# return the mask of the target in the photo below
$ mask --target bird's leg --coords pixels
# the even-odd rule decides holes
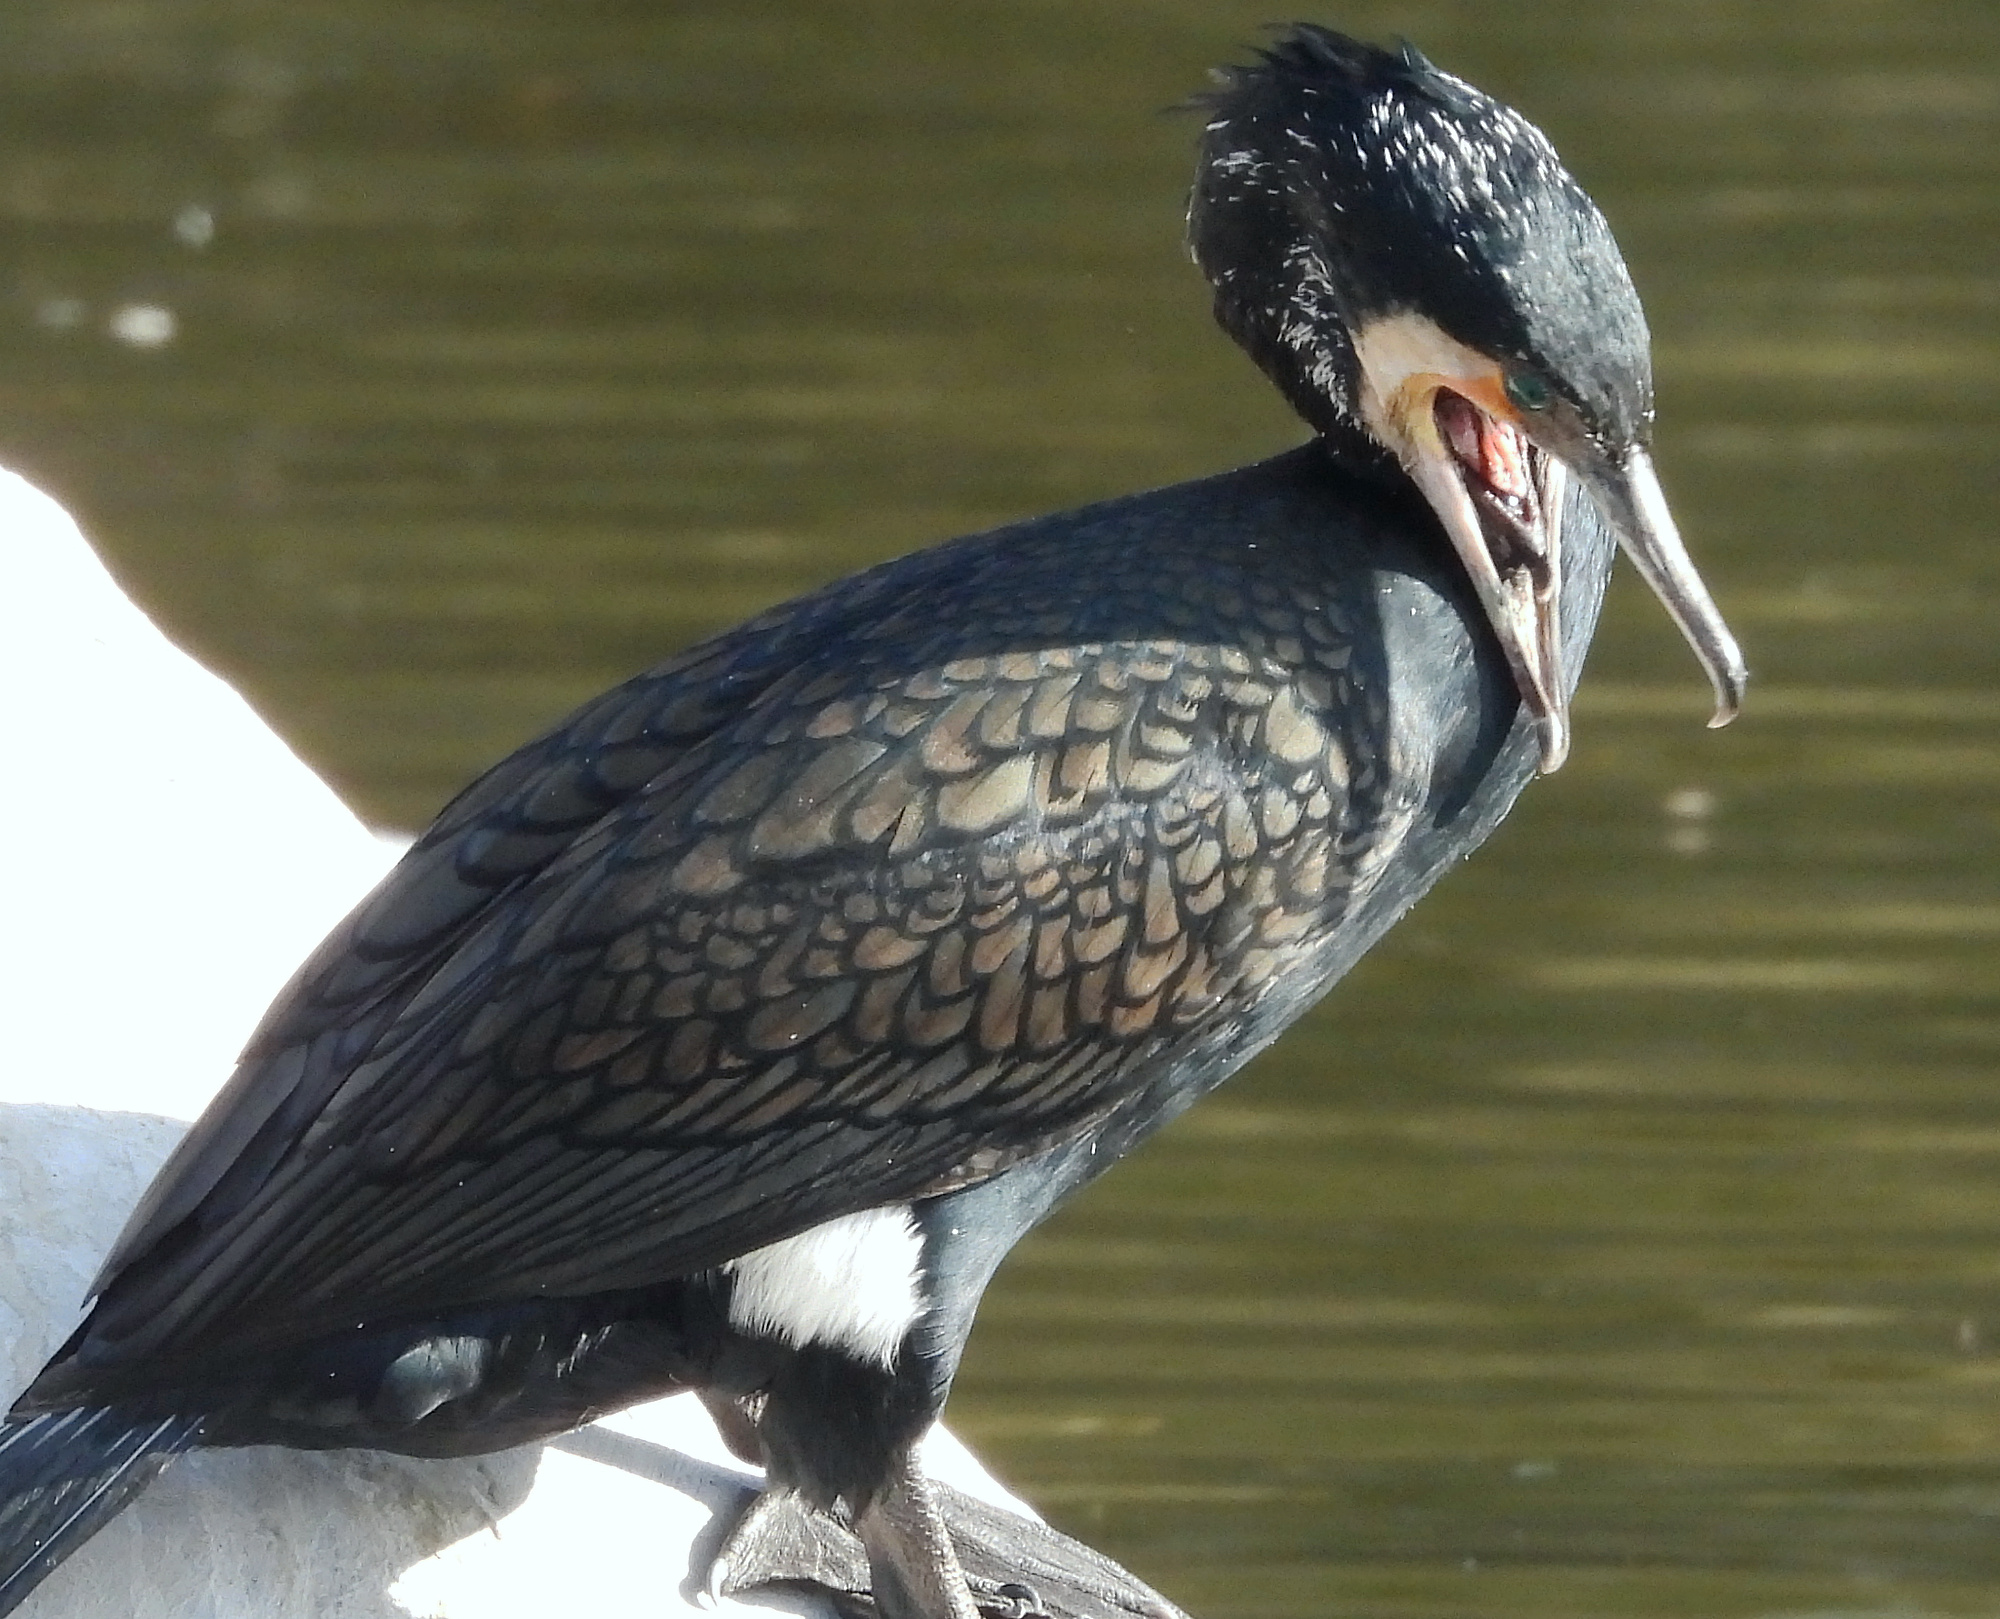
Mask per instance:
[[[1111,1559],[1035,1520],[932,1481],[929,1488],[948,1530],[973,1603],[982,1619],[1187,1619],[1183,1612]],[[792,1492],[780,1490],[756,1496],[732,1530],[710,1571],[709,1590],[715,1597],[770,1585],[810,1585],[828,1594],[841,1614],[874,1619],[869,1557],[849,1527]]]
[[[902,1449],[864,1511],[853,1518],[839,1508],[823,1510],[771,1469],[763,1425],[769,1415],[769,1393],[734,1395],[709,1387],[699,1394],[732,1454],[767,1469],[768,1487],[750,1498],[710,1563],[705,1584],[711,1598],[775,1585],[812,1586],[827,1594],[845,1619],[1187,1619],[1181,1611],[1113,1561],[1031,1517],[991,1505],[925,1476],[914,1444]]]
[[[853,1609],[856,1598],[869,1599],[881,1619],[1027,1619],[1011,1589],[987,1616],[974,1602],[932,1488],[914,1458],[907,1456],[851,1530],[786,1487],[766,1489],[750,1501],[715,1555],[705,1583],[712,1598],[771,1584],[806,1584],[820,1587]]]
[[[866,1595],[868,1577],[865,1557],[847,1527],[809,1505],[794,1490],[774,1485],[753,1495],[711,1560],[705,1586],[710,1599],[771,1584],[808,1584],[820,1587],[839,1599]],[[750,1465],[765,1469],[768,1460],[758,1427],[763,1394],[734,1395],[709,1386],[696,1391],[730,1453]]]
[[[977,1607],[985,1619],[1188,1619],[1183,1611],[1110,1558],[1037,1520],[985,1502],[943,1483],[930,1485]]]
[[[980,1619],[936,1496],[913,1450],[905,1451],[874,1498],[856,1520],[855,1529],[867,1551],[874,1599],[881,1619]]]

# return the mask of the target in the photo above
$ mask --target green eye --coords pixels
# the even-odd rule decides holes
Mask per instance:
[[[1552,395],[1548,384],[1539,374],[1523,369],[1507,372],[1503,385],[1506,396],[1513,404],[1524,411],[1539,412],[1548,408],[1552,401]]]

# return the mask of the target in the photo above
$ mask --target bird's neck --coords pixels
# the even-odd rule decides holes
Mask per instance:
[[[1217,286],[1215,318],[1254,361],[1323,444],[1329,455],[1350,471],[1373,482],[1395,482],[1406,477],[1394,456],[1360,424],[1349,403],[1356,366],[1345,326],[1335,322],[1309,332],[1295,324],[1287,324],[1276,311],[1283,308],[1288,290],[1275,288],[1248,301],[1242,296],[1249,288]]]
[[[1358,413],[1359,361],[1350,331],[1351,301],[1336,285],[1335,272],[1301,217],[1296,194],[1274,178],[1280,168],[1250,144],[1239,150],[1211,150],[1199,174],[1189,213],[1189,243],[1213,290],[1215,317],[1226,333],[1249,355],[1340,464],[1374,482],[1389,482],[1402,476],[1394,457],[1362,426]],[[1226,132],[1210,131],[1217,148],[1229,147]]]

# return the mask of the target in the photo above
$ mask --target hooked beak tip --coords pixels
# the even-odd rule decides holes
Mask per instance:
[[[1536,725],[1540,754],[1537,766],[1537,773],[1544,776],[1551,775],[1562,768],[1568,757],[1570,748],[1570,729],[1566,712],[1552,712],[1537,718]]]
[[[1715,659],[1709,670],[1715,696],[1714,710],[1706,725],[1710,729],[1719,729],[1728,725],[1738,717],[1744,704],[1749,675],[1738,646],[1717,617],[1721,643]]]
[[[1748,675],[1740,650],[1681,542],[1648,456],[1640,449],[1625,456],[1622,465],[1593,467],[1586,475],[1603,511],[1627,553],[1675,621],[1708,674],[1715,693],[1715,708],[1707,724],[1712,730],[1729,724],[1742,708]]]

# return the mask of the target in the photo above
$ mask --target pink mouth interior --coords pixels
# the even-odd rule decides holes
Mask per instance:
[[[1539,453],[1516,427],[1494,419],[1461,395],[1442,387],[1435,396],[1434,418],[1442,440],[1452,454],[1482,520],[1482,529],[1497,570],[1504,576],[1525,568],[1539,585],[1546,570],[1534,460]]]

